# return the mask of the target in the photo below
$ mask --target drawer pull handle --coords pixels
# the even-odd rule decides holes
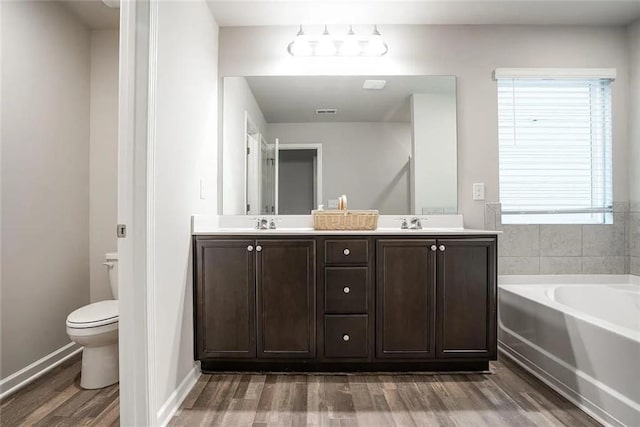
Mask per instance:
[[[432,250],[430,251],[435,251],[437,250],[437,246],[435,245],[431,245],[430,249]]]
[[[345,294],[349,294],[350,292],[350,288],[347,286],[346,285],[343,289],[343,291]]]
[[[342,341],[348,342],[350,340],[350,336],[348,334],[344,334],[342,338],[344,340]]]
[[[350,250],[347,248],[346,247],[343,251],[343,253],[346,257],[347,256],[350,254]]]
[[[254,249],[255,248],[251,245],[250,244],[247,248],[248,252],[252,252]]]
[[[443,252],[445,251],[446,247],[444,245],[440,245],[439,248],[440,251]]]
[[[257,247],[256,245],[256,250],[257,252],[261,252],[263,248],[261,247],[263,246],[258,245]]]

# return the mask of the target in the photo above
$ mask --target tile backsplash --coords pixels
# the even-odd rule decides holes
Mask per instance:
[[[485,208],[485,228],[504,231],[499,237],[499,274],[624,274],[629,273],[640,275],[640,203],[614,203],[614,213],[613,224],[599,225],[576,225],[572,224],[560,225],[501,225],[500,203],[486,203]]]

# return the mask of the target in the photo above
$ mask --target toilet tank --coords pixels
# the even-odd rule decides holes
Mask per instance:
[[[108,270],[109,282],[112,292],[114,299],[118,299],[118,254],[114,252],[115,253],[105,253],[105,264]]]

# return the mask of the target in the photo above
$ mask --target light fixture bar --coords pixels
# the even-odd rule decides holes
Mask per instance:
[[[304,31],[301,25],[297,34],[293,41],[289,44],[287,50],[292,56],[299,57],[327,57],[331,56],[354,57],[368,56],[375,57],[385,55],[388,51],[388,47],[381,35],[376,25],[374,25],[373,31],[369,37],[363,37],[356,35],[351,25],[347,34],[341,37],[337,37],[330,34],[327,24],[325,25],[322,34],[315,38],[310,38]]]

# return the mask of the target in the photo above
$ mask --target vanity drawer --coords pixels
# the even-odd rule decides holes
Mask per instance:
[[[355,264],[366,264],[368,261],[368,240],[363,239],[342,240],[325,240],[325,263],[328,264],[344,265]]]
[[[327,267],[325,270],[325,284],[324,288],[325,296],[325,312],[330,313],[366,313],[368,296],[367,293],[367,285],[368,267]]]
[[[326,315],[324,325],[324,336],[325,358],[368,358],[368,338],[367,340],[368,319],[368,315]]]

